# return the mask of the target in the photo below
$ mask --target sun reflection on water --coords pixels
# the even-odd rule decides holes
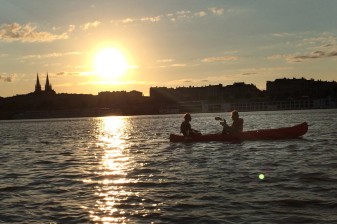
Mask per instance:
[[[129,196],[136,195],[125,187],[130,181],[127,176],[133,166],[133,161],[129,154],[125,148],[126,145],[125,134],[127,126],[125,118],[121,117],[108,117],[106,118],[102,118],[97,130],[97,146],[102,151],[97,154],[100,161],[100,165],[95,172],[96,185],[95,188],[95,193],[98,199],[96,200],[94,210],[90,212],[90,217],[94,222],[107,223],[126,222],[125,211],[122,207],[123,200],[126,200]]]

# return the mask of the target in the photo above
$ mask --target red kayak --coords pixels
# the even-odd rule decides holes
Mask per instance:
[[[246,140],[271,140],[286,139],[297,138],[305,134],[308,130],[308,124],[306,122],[290,127],[285,127],[273,129],[264,129],[252,131],[246,131],[238,133],[228,134],[208,134],[196,136],[184,137],[183,135],[171,134],[170,139],[171,142],[195,142],[218,141],[228,141],[232,142]]]

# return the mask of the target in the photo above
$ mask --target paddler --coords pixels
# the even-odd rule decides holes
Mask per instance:
[[[216,120],[221,120],[223,121],[219,123],[223,126],[223,130],[222,133],[224,134],[231,133],[235,133],[242,132],[243,130],[243,125],[244,121],[243,119],[239,117],[239,114],[237,110],[235,110],[231,112],[231,117],[233,121],[232,125],[231,126],[227,125],[226,121],[225,120],[218,117],[216,117]]]
[[[181,132],[185,137],[189,136],[193,136],[200,135],[202,134],[198,131],[191,128],[191,124],[190,123],[191,119],[192,119],[190,114],[188,113],[187,112],[184,116],[184,120],[181,124],[180,128]]]

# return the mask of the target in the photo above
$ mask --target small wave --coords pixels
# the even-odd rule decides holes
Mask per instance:
[[[0,192],[17,192],[23,190],[27,188],[26,186],[5,186],[7,187],[2,187],[0,188]]]
[[[297,199],[280,199],[282,200],[277,200],[272,202],[276,204],[277,205],[281,206],[298,207],[306,207],[316,205],[321,205],[325,204],[325,202],[321,200],[314,199],[308,200],[310,199],[305,200],[304,198],[303,200]]]
[[[316,172],[318,173],[314,173],[302,174],[299,178],[299,180],[302,182],[309,183],[320,182],[324,182],[337,183],[337,179],[332,178],[325,174],[326,173],[322,173]]]
[[[47,160],[40,160],[38,161],[37,161],[33,164],[38,165],[45,165],[56,164],[58,163],[53,161]]]
[[[311,217],[301,216],[291,216],[284,218],[276,222],[277,223],[283,224],[284,223],[301,223],[305,224],[310,223],[322,223],[323,220],[316,219]]]
[[[20,177],[22,175],[20,174],[14,173],[10,173],[5,175],[1,178],[6,179],[15,179]]]

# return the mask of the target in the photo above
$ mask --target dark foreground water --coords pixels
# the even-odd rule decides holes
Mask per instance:
[[[305,121],[310,124],[308,133],[301,139],[274,141],[247,141],[235,144],[217,142],[186,144],[169,142],[168,137],[170,133],[178,132],[183,115],[119,117],[40,120],[0,121],[0,223],[201,223],[337,223],[337,149],[336,145],[337,133],[337,110],[314,110],[308,111],[267,112],[241,113],[245,121],[245,130],[293,125]],[[191,124],[204,133],[221,131],[220,125],[213,118],[219,114],[194,114]],[[226,114],[227,121],[230,114]]]

